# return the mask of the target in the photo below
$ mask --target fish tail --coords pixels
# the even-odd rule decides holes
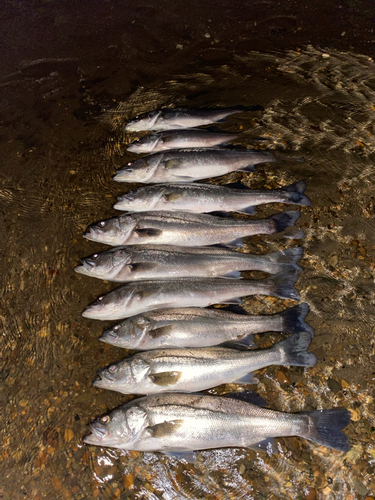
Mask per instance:
[[[350,450],[350,444],[348,438],[341,430],[349,424],[350,420],[350,413],[347,409],[341,408],[333,408],[335,409],[323,410],[317,410],[310,412],[306,412],[309,418],[308,432],[301,434],[301,437],[308,439],[326,447],[346,452]]]
[[[283,231],[289,227],[294,225],[297,220],[301,215],[300,211],[290,211],[282,212],[271,216],[267,219],[271,222],[271,234]]]
[[[304,194],[306,187],[306,181],[299,181],[284,187],[279,190],[286,194],[286,199],[288,203],[293,204],[297,204],[307,206],[311,206],[312,204],[311,200]]]
[[[309,333],[313,338],[314,332],[313,328],[308,325],[305,321],[305,319],[309,311],[309,306],[306,302],[297,305],[284,311],[280,313],[282,320],[282,331],[292,334],[302,332],[304,331]]]
[[[268,292],[269,295],[278,297],[283,299],[287,299],[300,300],[300,296],[297,290],[293,286],[298,279],[298,275],[296,270],[292,270],[294,271],[281,272],[270,277],[266,279],[268,280],[270,286]]]
[[[274,272],[279,272],[286,271],[291,269],[295,269],[299,271],[303,272],[303,269],[297,264],[302,257],[304,252],[302,247],[295,247],[281,251],[270,253],[267,257],[268,259],[276,269]]]
[[[311,342],[311,335],[307,332],[301,332],[301,333],[292,335],[287,339],[276,344],[271,349],[279,354],[279,360],[276,364],[282,365],[312,367],[317,363],[317,357],[312,353],[307,350]]]

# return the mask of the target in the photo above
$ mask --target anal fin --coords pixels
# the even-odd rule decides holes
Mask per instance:
[[[255,378],[252,372],[249,373],[239,379],[236,380],[231,383],[240,384],[254,384],[258,382],[258,379]]]
[[[268,455],[276,454],[276,449],[275,438],[271,437],[273,438],[267,438],[257,443],[253,443],[247,447],[258,451],[263,451],[267,452]]]
[[[196,461],[196,452],[192,451],[180,451],[176,452],[172,451],[163,451],[162,453],[167,456],[172,458],[176,458],[178,460],[184,460],[188,463],[195,463]]]

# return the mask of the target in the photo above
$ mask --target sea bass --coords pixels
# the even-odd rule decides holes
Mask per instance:
[[[125,130],[130,131],[163,130],[169,130],[181,128],[188,128],[201,126],[223,121],[229,116],[233,114],[251,111],[264,110],[263,106],[258,105],[246,106],[238,106],[226,108],[204,108],[200,109],[178,108],[169,109],[165,108],[148,112],[138,115],[125,126]]]
[[[206,129],[196,129],[181,129],[158,132],[147,135],[132,142],[127,148],[128,151],[136,153],[154,153],[171,149],[190,148],[210,148],[215,146],[227,144],[230,141],[235,139],[239,135],[227,132],[213,131]]]
[[[303,257],[303,249],[299,247],[289,249],[264,255],[256,255],[237,252],[227,248],[209,247],[187,247],[143,245],[130,245],[132,246],[116,247],[100,253],[96,253],[87,258],[81,259],[83,265],[75,267],[76,272],[101,279],[117,282],[144,280],[164,278],[195,277],[225,277],[240,278],[240,271],[262,271],[272,274],[293,269],[302,270],[296,263]]]
[[[318,362],[315,355],[307,351],[312,339],[308,332],[302,332],[286,339],[267,349],[263,349],[240,351],[231,348],[219,347],[161,349],[141,352],[99,371],[97,380],[93,381],[94,386],[127,394],[153,394],[165,392],[198,392],[229,383],[247,384],[256,382],[251,372],[273,365],[282,365],[312,367]]]
[[[280,273],[268,278],[259,280],[243,280],[208,278],[183,278],[172,280],[155,280],[127,283],[100,297],[83,311],[82,315],[87,318],[105,320],[114,320],[126,318],[148,311],[159,309],[183,307],[205,307],[213,304],[224,303],[241,303],[240,297],[251,295],[269,295],[287,299],[300,300],[299,293],[292,287],[298,278],[297,271],[289,271],[284,273]]]
[[[169,182],[182,183],[221,176],[234,171],[240,171],[253,172],[257,164],[276,161],[273,153],[267,151],[217,148],[201,148],[199,149],[178,149],[147,155],[132,162],[128,162],[125,166],[118,170],[113,179],[120,182],[158,183]]]
[[[125,320],[105,330],[99,340],[118,347],[135,350],[148,350],[164,348],[203,347],[214,346],[229,342],[234,346],[254,346],[253,339],[253,334],[269,332],[283,332],[291,334],[307,331],[313,337],[314,331],[305,321],[309,308],[308,303],[302,303],[276,314],[251,316],[247,314],[239,305],[233,306],[228,306],[229,310],[223,309],[188,308],[166,309],[147,312]]]
[[[86,444],[138,451],[171,453],[190,461],[195,461],[193,451],[227,447],[254,447],[259,451],[272,449],[272,438],[277,437],[296,436],[313,441],[320,445],[346,452],[350,447],[347,436],[340,431],[350,423],[350,412],[346,409],[338,408],[297,413],[288,413],[266,409],[267,403],[257,395],[248,390],[240,393],[224,396],[216,396],[201,394],[183,394],[179,393],[153,395],[133,400],[90,424],[91,434],[84,436],[83,440]]]
[[[261,204],[274,203],[299,204],[300,205],[311,206],[311,200],[304,193],[306,186],[304,180],[279,189],[258,191],[249,189],[240,182],[224,186],[208,184],[164,184],[142,187],[133,192],[129,192],[119,197],[118,202],[114,205],[114,209],[137,212],[166,210],[171,211],[180,211],[196,213],[204,213],[217,211],[245,213],[254,213],[253,207]]]
[[[207,246],[221,243],[230,244],[235,246],[243,243],[241,238],[258,234],[271,234],[283,231],[294,224],[300,216],[300,211],[292,211],[282,212],[260,220],[249,220],[227,217],[219,217],[211,215],[174,212],[154,211],[150,212],[132,213],[125,214],[93,224],[83,233],[84,237],[90,240],[107,244],[113,246],[123,245],[146,244],[185,246]]]

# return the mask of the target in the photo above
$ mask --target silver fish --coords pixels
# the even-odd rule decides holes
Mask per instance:
[[[258,191],[249,189],[240,182],[225,186],[206,184],[160,184],[153,186],[142,187],[133,192],[129,192],[117,198],[118,202],[114,205],[114,209],[135,212],[167,210],[172,211],[180,211],[196,213],[204,213],[217,211],[245,213],[254,213],[253,207],[261,204],[274,203],[299,204],[300,205],[311,206],[311,200],[303,194],[306,188],[304,180],[279,189]]]
[[[289,271],[284,273],[280,273],[268,278],[259,280],[242,280],[207,278],[182,278],[174,280],[155,280],[127,283],[100,297],[83,311],[82,315],[87,318],[105,320],[115,320],[130,317],[150,310],[183,307],[205,307],[213,304],[224,303],[241,303],[240,297],[250,295],[269,295],[287,299],[300,300],[299,293],[292,287],[298,278],[297,271]]]
[[[171,109],[165,108],[148,112],[138,115],[125,126],[125,130],[130,131],[161,130],[169,130],[181,128],[188,128],[211,124],[217,122],[224,121],[229,116],[233,114],[249,111],[264,110],[263,106],[257,105],[251,106],[236,106],[228,108],[204,108],[200,109],[178,108]]]
[[[217,148],[203,148],[199,149],[178,149],[147,155],[132,162],[128,162],[123,168],[119,169],[113,179],[120,182],[158,183],[167,182],[183,183],[220,176],[236,171],[254,171],[256,164],[277,161],[272,153],[267,151]]]
[[[248,390],[228,397],[199,394],[165,394],[148,396],[133,400],[90,424],[91,434],[84,436],[83,440],[86,444],[138,451],[172,453],[189,461],[195,461],[193,451],[227,447],[253,447],[260,451],[272,450],[272,437],[296,436],[313,441],[320,445],[346,452],[350,447],[347,436],[340,431],[350,423],[350,414],[348,410],[339,408],[297,413],[288,413],[266,409],[267,403],[257,395]]]
[[[304,321],[309,310],[308,303],[302,303],[276,314],[252,316],[247,314],[240,306],[229,306],[229,310],[222,309],[188,308],[167,309],[152,311],[127,319],[105,330],[99,340],[118,347],[136,350],[147,350],[164,348],[201,347],[208,347],[230,342],[234,346],[254,346],[252,335],[267,332],[283,332],[292,334],[307,331],[312,337],[315,331]]]
[[[221,243],[230,244],[235,246],[243,244],[241,238],[258,234],[271,234],[283,231],[287,228],[294,225],[295,221],[300,217],[300,211],[292,211],[282,212],[260,220],[246,220],[237,218],[225,217],[224,218],[211,215],[174,212],[154,211],[156,212],[128,213],[90,225],[83,234],[84,238],[114,246],[122,245],[147,244],[185,246],[207,246]]]
[[[127,148],[128,151],[136,153],[153,153],[170,150],[171,149],[212,147],[226,144],[230,141],[235,139],[238,135],[233,133],[207,130],[208,129],[196,129],[180,129],[167,131],[163,131],[150,134],[135,140]]]
[[[307,351],[312,339],[308,332],[301,332],[266,349],[239,351],[235,349],[220,347],[212,347],[181,349],[161,349],[141,352],[99,371],[97,380],[93,381],[94,386],[127,394],[153,394],[167,392],[198,392],[228,383],[247,384],[256,382],[251,372],[273,365],[282,365],[312,367],[318,362],[315,355]]]
[[[76,272],[101,279],[117,282],[186,277],[225,277],[240,278],[240,271],[262,271],[272,274],[293,269],[302,270],[296,263],[303,257],[303,249],[299,247],[289,249],[264,255],[254,255],[237,252],[227,248],[207,247],[187,247],[143,245],[131,245],[133,246],[118,247],[81,259],[83,265],[75,267]]]

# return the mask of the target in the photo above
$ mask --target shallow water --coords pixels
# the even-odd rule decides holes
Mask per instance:
[[[17,73],[3,77],[5,124],[2,147],[3,166],[0,173],[0,197],[3,216],[2,246],[5,250],[0,269],[3,280],[1,365],[3,429],[0,469],[0,498],[132,499],[343,499],[358,499],[375,494],[374,315],[374,277],[375,255],[374,221],[375,91],[374,62],[368,56],[314,48],[277,52],[242,52],[237,56],[226,46],[216,49],[213,33],[212,48],[205,47],[200,64],[192,64],[187,41],[180,40],[178,71],[164,75],[154,65],[149,81],[142,76],[123,82],[124,73],[108,66],[78,65],[76,58],[63,57],[22,62]],[[279,440],[279,453],[272,457],[249,450],[235,449],[201,452],[194,467],[160,455],[117,451],[85,446],[80,441],[89,420],[131,399],[90,386],[97,369],[122,358],[125,352],[96,341],[106,323],[86,320],[79,315],[86,305],[114,285],[75,274],[73,268],[79,258],[106,247],[82,239],[81,232],[91,222],[117,214],[110,206],[129,187],[110,181],[114,169],[135,156],[125,152],[125,145],[136,136],[122,133],[124,123],[135,114],[162,106],[229,106],[237,104],[264,104],[265,112],[232,116],[221,128],[242,134],[235,143],[277,149],[281,161],[259,167],[256,174],[230,174],[254,188],[279,187],[304,178],[307,182],[307,194],[313,201],[313,208],[302,208],[300,226],[305,230],[303,268],[297,287],[312,309],[307,321],[316,329],[311,348],[320,361],[313,369],[271,367],[259,373],[257,390],[275,410],[294,411],[343,406],[352,410],[353,420],[346,430],[353,447],[347,455],[295,438]],[[296,243],[270,236],[248,239],[247,250],[261,253],[292,246]],[[294,303],[263,297],[245,300],[248,312],[272,313]],[[256,209],[259,217],[286,208],[282,205]],[[258,345],[265,346],[277,339],[277,334],[258,336]],[[143,62],[153,68],[155,58],[142,51]],[[229,386],[208,392],[219,393],[235,387]],[[155,60],[162,59],[162,42]]]

